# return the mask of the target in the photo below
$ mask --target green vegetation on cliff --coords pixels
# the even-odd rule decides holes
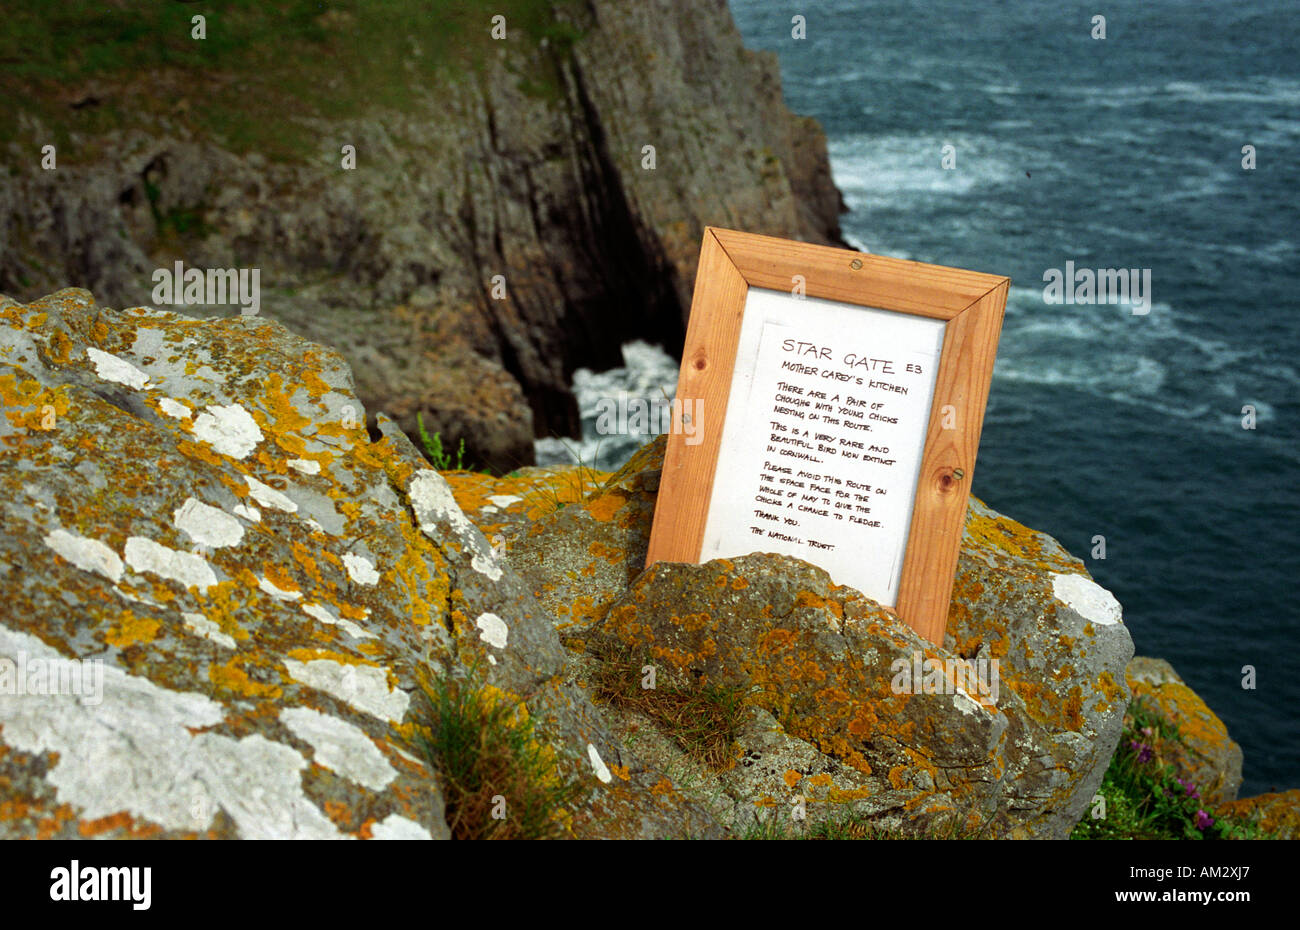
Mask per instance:
[[[1212,814],[1212,805],[1201,799],[1201,789],[1189,779],[1179,776],[1176,769],[1162,757],[1161,747],[1182,742],[1178,728],[1140,699],[1135,699],[1126,714],[1123,734],[1098,791],[1105,805],[1095,804],[1070,835],[1074,839],[1269,839],[1254,820]]]
[[[21,125],[19,115],[38,115],[55,138],[22,141],[58,143],[61,157],[79,155],[72,133],[90,136],[125,125],[155,128],[159,116],[219,140],[236,151],[260,151],[272,158],[298,158],[310,151],[311,134],[303,131],[302,118],[342,119],[371,113],[377,108],[404,109],[417,88],[434,88],[479,75],[494,46],[512,46],[512,57],[528,64],[519,74],[520,89],[543,96],[555,93],[555,64],[582,34],[555,12],[564,5],[522,0],[400,0],[379,4],[350,0],[216,0],[201,7],[173,2],[138,4],[100,0],[65,0],[56,4],[7,5],[0,42],[0,117],[7,126]],[[506,39],[493,39],[493,17],[505,17]],[[204,15],[203,38],[197,38],[192,17]]]

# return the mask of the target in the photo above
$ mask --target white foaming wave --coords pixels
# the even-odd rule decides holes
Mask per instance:
[[[581,464],[592,467],[600,447],[596,440],[555,439],[550,437],[536,440],[534,444],[535,457],[538,466],[572,465]]]
[[[867,253],[873,252],[864,241],[846,230],[842,230],[841,235],[846,244],[859,251]]]
[[[995,365],[994,379],[1045,386],[1069,386],[1116,399],[1139,400],[1145,404],[1160,391],[1166,381],[1167,373],[1165,366],[1153,358],[1115,353],[1084,358],[1045,357],[1037,353],[1019,358],[999,355]]]
[[[1260,396],[1293,397],[1300,386],[1300,370],[1285,364],[1259,364],[1260,350],[1206,336],[1179,325],[1179,314],[1167,303],[1155,302],[1147,316],[1133,316],[1127,307],[1107,305],[1045,305],[1040,288],[1012,286],[994,372],[995,383],[1068,388],[1185,423],[1193,429],[1222,436],[1225,431],[1241,430],[1242,406],[1253,405],[1259,426],[1277,419],[1276,407]],[[1270,452],[1300,463],[1300,452],[1286,438],[1262,432],[1251,437]],[[1172,354],[1184,359],[1174,370],[1165,363]],[[1197,385],[1189,390],[1188,377]]]
[[[1161,229],[1160,238],[1165,245],[1174,245],[1187,250],[1198,251],[1244,257],[1256,257],[1269,264],[1291,263],[1297,261],[1297,253],[1300,249],[1296,242],[1290,239],[1277,239],[1265,244],[1244,244],[1233,242],[1219,242],[1198,238],[1194,239],[1178,235],[1176,229]],[[1144,238],[1147,234],[1137,228],[1087,221],[1080,227],[1090,233],[1096,234],[1095,238],[1122,238],[1137,239]]]
[[[1088,320],[1081,317],[1066,317],[1058,315],[1050,317],[1044,315],[1041,319],[1021,321],[1009,326],[1004,323],[1003,334],[1013,334],[1015,339],[1022,340],[1038,337],[1054,338],[1081,341],[1095,340],[1098,336],[1097,327]]]
[[[1148,315],[1132,314],[1132,303],[1102,304],[1046,304],[1041,289],[1015,285],[1010,290],[999,351],[1014,352],[1018,341],[1044,336],[1095,342],[1093,351],[1104,352],[1111,350],[1138,355],[1144,350],[1150,355],[1160,356],[1170,342],[1188,348],[1200,358],[1202,369],[1207,372],[1218,371],[1257,356],[1257,350],[1249,349],[1180,327],[1174,307],[1163,301],[1153,301]],[[1285,380],[1296,372],[1289,370],[1272,374]],[[1255,371],[1264,375],[1265,369],[1256,367]]]
[[[1113,108],[1117,108],[1146,102],[1159,91],[1158,85],[1131,85],[1111,87],[1099,87],[1094,85],[1061,88],[1061,95],[1081,102],[1085,104]]]
[[[1273,103],[1292,104],[1300,103],[1300,80],[1278,77],[1268,77],[1259,82],[1253,81],[1249,84],[1227,81],[1205,82],[1174,81],[1166,83],[1161,90],[1175,99],[1201,103]]]
[[[801,81],[813,86],[820,87],[866,82],[874,85],[880,81],[882,71],[888,70],[887,66],[882,67],[883,63],[877,62],[871,68],[842,70],[838,69],[830,69]],[[957,88],[953,83],[918,74],[914,76],[914,81],[942,92],[951,92]]]
[[[584,436],[580,439],[543,438],[535,442],[535,456],[539,465],[581,464],[599,469],[616,468],[655,433],[626,433],[600,436],[595,434],[602,407],[612,402],[615,410],[633,411],[636,402],[664,403],[675,398],[678,373],[678,363],[659,346],[637,340],[621,346],[624,365],[596,373],[584,367],[575,371],[572,384],[582,422]],[[650,422],[650,429],[657,432],[657,422]]]
[[[598,405],[604,399],[626,399],[633,397],[670,399],[675,396],[678,371],[678,363],[660,347],[640,340],[636,340],[622,345],[623,366],[597,373],[583,367],[574,372],[573,387],[581,416],[594,418],[599,414]]]
[[[979,187],[1007,182],[1019,175],[1020,169],[1015,166],[1017,152],[1008,151],[1005,144],[989,138],[965,136],[874,135],[854,134],[832,139],[828,146],[834,180],[850,205],[896,204],[900,195],[933,193],[960,195]],[[950,144],[955,147],[955,169],[942,168],[943,147]]]
[[[1061,94],[1090,105],[1115,108],[1165,101],[1197,103],[1245,103],[1294,105],[1300,102],[1300,80],[1284,77],[1267,77],[1250,83],[1226,80],[1206,82],[1190,81],[1172,81],[1161,84],[1140,84],[1105,87],[1093,85],[1061,88]]]

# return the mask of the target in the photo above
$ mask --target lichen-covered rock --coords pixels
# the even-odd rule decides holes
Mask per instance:
[[[766,554],[693,566],[660,564],[642,573],[664,449],[662,436],[581,499],[541,515],[519,503],[486,515],[474,505],[507,488],[505,482],[479,482],[462,496],[472,517],[499,527],[503,557],[518,570],[573,652],[600,655],[604,650],[644,658],[670,687],[719,685],[743,689],[753,712],[736,737],[733,765],[718,772],[694,762],[642,714],[609,707],[610,719],[662,768],[684,770],[725,821],[741,831],[775,810],[799,809],[810,821],[852,814],[919,833],[945,820],[993,835],[1066,836],[1093,796],[1116,745],[1129,695],[1122,675],[1133,648],[1117,604],[1056,541],[1009,520],[971,499],[945,643],[941,648],[919,639],[890,612],[803,562]],[[959,687],[978,681],[983,668],[989,694]],[[946,669],[941,681],[925,674],[937,666]]]
[[[1157,733],[1150,737],[1161,759],[1174,766],[1178,776],[1192,782],[1208,804],[1222,804],[1236,799],[1242,780],[1243,755],[1239,745],[1231,739],[1223,722],[1183,680],[1166,660],[1146,657],[1134,657],[1127,667],[1126,677],[1135,699],[1148,702],[1157,713],[1167,719],[1178,730],[1179,740],[1160,740]]]
[[[1022,754],[1021,772],[1006,781],[1007,804],[1026,813],[1045,834],[1063,836],[1078,822],[1097,789],[1122,732],[1124,712],[1130,697],[1123,674],[1134,648],[1117,599],[1089,577],[1083,564],[1051,537],[1021,525],[972,497],[969,504],[945,637],[945,649],[961,657],[997,659],[1005,687],[1024,705],[1024,733],[1012,734]]]
[[[143,307],[118,312],[97,306],[87,291],[67,290],[25,306],[0,297],[0,763],[0,836],[445,837],[448,833],[439,779],[416,747],[420,682],[475,672],[500,693],[520,702],[552,740],[558,772],[587,786],[586,805],[568,823],[577,836],[717,835],[717,823],[698,805],[665,802],[659,775],[639,767],[584,694],[564,677],[566,653],[528,588],[461,511],[446,480],[426,464],[399,429],[380,415],[382,438],[374,442],[341,357],[256,316],[204,321]]]
[[[1229,801],[1220,805],[1215,812],[1215,816],[1255,820],[1263,831],[1278,839],[1295,840],[1300,839],[1300,789],[1294,789],[1284,792],[1275,792]]]
[[[665,444],[652,442],[616,474],[536,468],[505,478],[433,471],[393,422],[380,413],[376,440],[341,356],[256,316],[203,321],[147,308],[102,309],[86,291],[68,290],[25,306],[0,297],[0,836],[446,837],[446,785],[418,748],[421,684],[476,677],[536,723],[559,778],[578,780],[582,799],[560,819],[570,836],[632,838],[740,835],[764,821],[794,828],[846,814],[917,834],[946,824],[995,836],[1064,836],[1088,802],[1117,738],[1131,647],[1116,604],[1057,543],[971,502],[946,644],[924,642],[885,609],[805,562],[772,555],[642,569]],[[685,735],[689,700],[736,695],[734,731],[706,758]],[[654,700],[621,703],[610,695],[649,672]]]
[[[906,812],[911,823],[955,810],[979,823],[996,815],[996,794],[1005,766],[1001,750],[1009,724],[1004,706],[984,706],[957,681],[951,693],[916,693],[896,686],[899,660],[910,670],[914,654],[923,660],[940,657],[934,648],[857,591],[833,585],[825,572],[799,560],[773,555],[755,555],[697,565],[660,563],[647,570],[610,608],[590,639],[595,649],[608,645],[657,669],[660,688],[721,687],[741,690],[751,704],[768,712],[786,733],[818,749],[821,760],[799,776],[826,780],[824,796],[808,796],[798,781],[779,794],[748,798],[756,808],[790,805],[803,795],[806,807],[823,802],[828,817],[839,803],[862,815]],[[852,783],[835,778],[844,769]],[[739,755],[756,750],[742,743]]]

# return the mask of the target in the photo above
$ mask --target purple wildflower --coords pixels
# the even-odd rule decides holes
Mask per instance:
[[[1150,746],[1144,743],[1140,743],[1135,741],[1130,741],[1130,745],[1133,750],[1137,752],[1138,757],[1137,761],[1143,764],[1149,761],[1152,757],[1152,750]]]
[[[1199,830],[1204,830],[1210,826],[1215,822],[1213,817],[1202,809],[1197,811],[1195,817],[1194,824]]]
[[[1188,779],[1178,778],[1177,780],[1184,790],[1186,797],[1193,799],[1199,799],[1199,791],[1194,783]]]

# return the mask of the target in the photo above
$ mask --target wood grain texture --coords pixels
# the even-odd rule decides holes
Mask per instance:
[[[944,320],[946,325],[895,611],[903,621],[933,642],[942,642],[989,387],[1010,281],[1005,277],[918,263],[711,227],[705,230],[681,369],[672,432],[668,441],[646,565],[661,561],[699,562],[749,286],[789,292],[800,275],[807,296]],[[679,417],[694,410],[700,421],[692,425],[700,442],[688,446]],[[945,428],[947,406],[952,408],[952,422]]]
[[[745,233],[710,228],[748,284],[790,293],[794,275],[805,277],[807,296],[904,312],[946,320],[965,309],[1004,280],[998,276]]]
[[[709,228],[705,230],[678,385],[677,398],[660,481],[656,511],[646,561],[647,567],[658,561],[699,562],[738,346],[748,286]],[[688,412],[699,418],[693,426],[698,443],[688,445],[680,417]]]
[[[914,630],[934,642],[942,643],[985,409],[1010,280],[1003,278],[1001,283],[949,321],[947,325],[918,481],[896,611]],[[945,410],[951,405],[950,428],[945,428]]]

